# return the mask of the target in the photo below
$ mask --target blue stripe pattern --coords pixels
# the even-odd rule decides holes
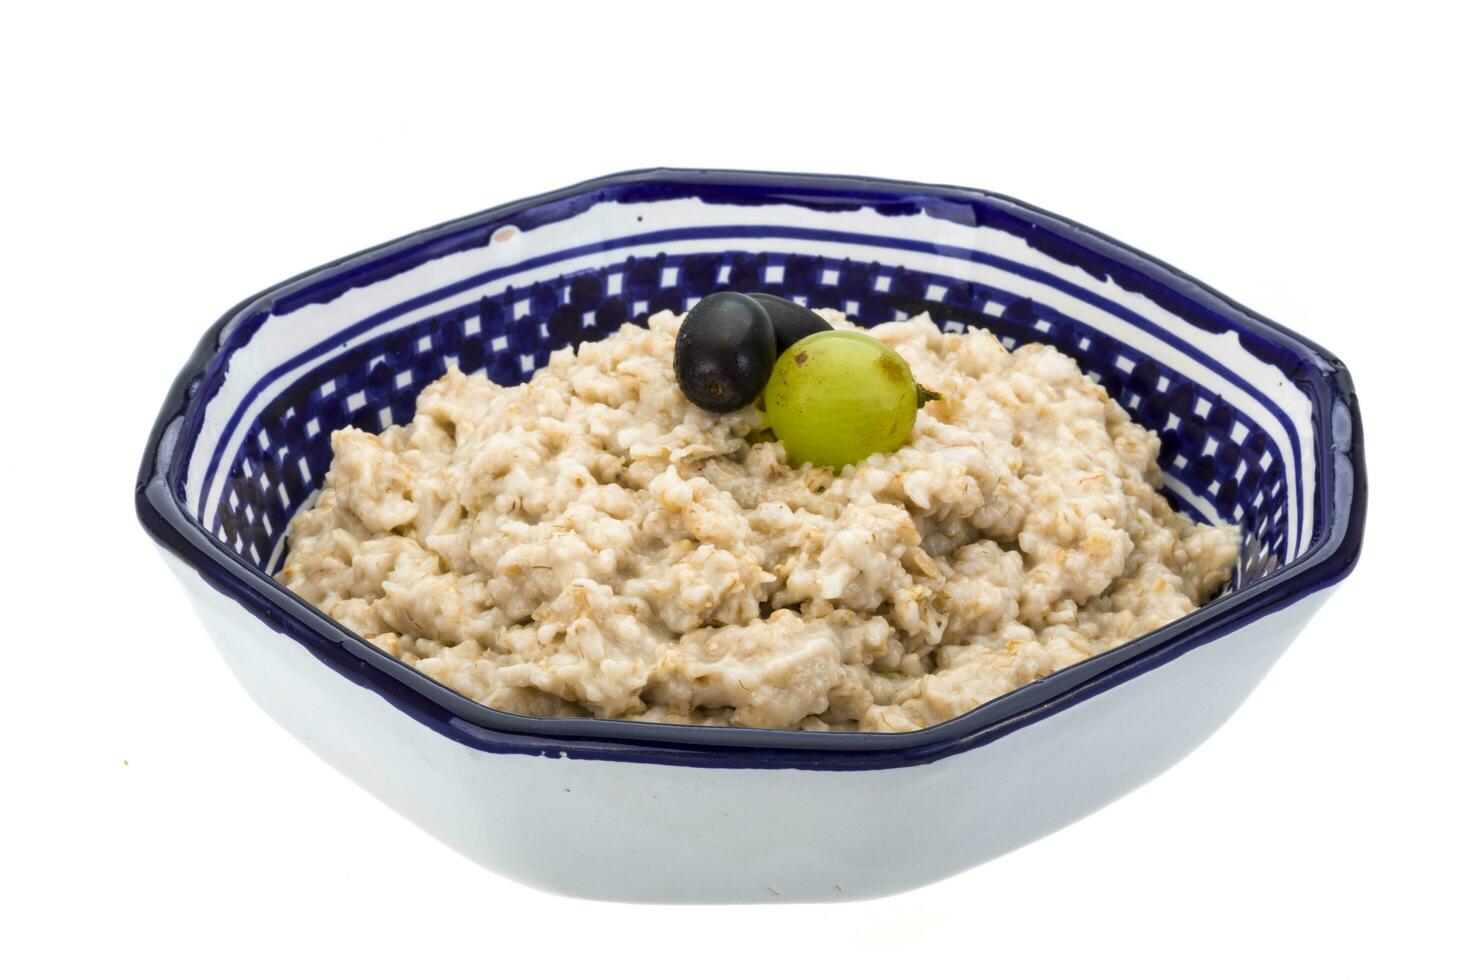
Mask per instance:
[[[462,279],[381,311],[350,326],[267,372],[253,387],[226,424],[205,472],[201,501],[207,500],[229,439],[261,391],[277,378],[370,330],[419,309],[489,282],[584,256],[612,250],[675,242],[733,238],[749,239],[790,238],[836,245],[863,245],[950,256],[992,267],[1059,291],[1129,323],[1209,369],[1252,396],[1274,416],[1288,437],[1294,469],[1290,484],[1298,514],[1302,507],[1301,443],[1293,424],[1273,401],[1229,369],[1184,340],[1133,311],[1080,286],[1013,260],[974,250],[884,236],[822,231],[796,227],[741,225],[668,230],[618,238],[555,252]],[[657,309],[684,310],[680,303],[689,292],[665,286]],[[1040,336],[1032,338],[1052,343],[1082,361],[1085,349],[1069,349],[1062,341]],[[1303,552],[1310,529],[1301,528],[1293,552]],[[546,283],[538,283],[521,291],[526,297],[548,288]],[[926,275],[937,281],[949,281],[945,277],[903,269],[909,278]],[[843,308],[842,304],[811,299],[812,305]],[[1223,407],[1226,401],[1217,394],[1209,404]],[[1236,519],[1230,509],[1219,511],[1224,519]],[[828,294],[836,299],[846,295],[839,288]],[[1088,367],[1104,379],[1111,372]],[[1177,417],[1182,426],[1189,415],[1181,412]],[[797,256],[797,260],[818,261],[809,256]],[[195,516],[208,523],[202,510]],[[865,317],[868,324],[879,320]]]
[[[347,424],[373,431],[411,419],[417,393],[454,363],[467,372],[482,370],[500,384],[518,384],[545,363],[550,351],[575,340],[600,339],[626,321],[645,322],[648,313],[665,308],[682,311],[696,298],[720,288],[771,291],[809,304],[843,310],[862,324],[928,313],[947,330],[986,327],[1010,346],[1041,340],[1076,356],[1139,421],[1162,436],[1161,466],[1167,474],[1247,531],[1247,544],[1234,584],[1253,582],[1288,560],[1286,511],[1289,487],[1300,490],[1300,476],[1286,473],[1283,455],[1263,430],[1225,398],[1116,339],[1033,299],[928,272],[800,254],[743,251],[637,258],[479,297],[448,312],[419,319],[389,333],[340,349],[342,341],[476,285],[456,283],[361,321],[260,377],[232,423],[242,425],[244,408],[277,376],[339,348],[255,412],[227,472],[218,505],[205,523],[233,549],[267,571],[292,511],[319,485],[330,462],[329,433]],[[1176,339],[1127,309],[1108,309],[1178,347]],[[754,236],[747,227],[738,238],[797,237],[791,229],[766,229]],[[1210,366],[1245,390],[1250,387],[1221,366]],[[1042,273],[1018,266],[1006,269],[1035,280]],[[521,272],[568,257],[543,256]],[[1087,293],[1070,283],[1052,281],[1070,295]],[[1186,499],[1171,493],[1174,505],[1193,511]],[[732,229],[710,230],[708,237],[732,237]],[[1016,265],[989,255],[989,266]],[[507,275],[500,269],[481,282]],[[1283,416],[1282,428],[1296,434]]]

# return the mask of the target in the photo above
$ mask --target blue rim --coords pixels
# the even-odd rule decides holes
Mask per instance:
[[[154,540],[267,625],[297,641],[326,665],[449,738],[484,751],[702,766],[752,768],[871,769],[920,764],[985,744],[1133,678],[1336,583],[1350,573],[1360,556],[1367,497],[1360,415],[1351,377],[1339,359],[1299,335],[1250,311],[1176,269],[1083,226],[1009,198],[966,188],[849,177],[753,172],[657,169],[616,174],[501,206],[414,233],[319,267],[257,294],[228,311],[202,338],[163,402],[144,453],[134,495],[139,520]],[[1286,352],[1285,371],[1311,399],[1316,425],[1317,498],[1322,530],[1306,552],[1271,575],[1149,635],[1051,675],[938,726],[906,734],[819,733],[688,726],[582,718],[548,719],[512,715],[475,703],[371,646],[295,596],[221,543],[182,507],[183,459],[197,432],[186,430],[192,404],[218,380],[219,365],[210,363],[227,337],[252,332],[268,315],[331,299],[344,291],[480,243],[496,223],[514,214],[523,229],[559,220],[599,200],[649,200],[677,196],[729,203],[780,202],[825,209],[920,205],[933,216],[967,225],[986,224],[1019,235],[1036,249],[1100,278],[1107,277],[1197,322],[1240,331]]]

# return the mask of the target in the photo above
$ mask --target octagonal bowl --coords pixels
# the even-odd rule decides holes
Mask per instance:
[[[138,514],[248,693],[321,757],[446,843],[503,875],[558,892],[605,899],[702,902],[833,900],[876,896],[937,880],[1068,824],[1161,772],[1207,738],[1245,697],[1358,558],[1367,492],[1358,406],[1347,370],[1331,354],[1156,260],[1069,221],[989,192],[868,179],[741,172],[654,170],[605,177],[418,232],[305,273],[238,304],[207,332],[166,397],[145,451],[135,491]],[[863,325],[927,313],[946,331],[988,327],[1010,347],[1039,340],[1072,355],[1139,421],[1160,434],[1166,495],[1195,519],[1239,523],[1247,542],[1226,595],[1167,627],[1030,684],[949,722],[905,735],[771,731],[508,715],[468,700],[365,642],[276,584],[288,521],[320,485],[330,461],[329,433],[347,423],[373,431],[411,419],[417,392],[453,364],[507,385],[527,379],[555,349],[665,308],[680,311],[715,289],[759,290],[842,311]]]

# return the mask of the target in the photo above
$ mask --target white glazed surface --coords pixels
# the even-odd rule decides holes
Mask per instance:
[[[939,880],[1052,832],[1128,792],[1183,758],[1230,716],[1326,598],[1322,591],[1137,677],[983,745],[922,766],[852,772],[705,768],[488,753],[451,740],[416,722],[370,690],[357,686],[208,586],[196,572],[164,552],[229,665],[262,708],[321,757],[437,838],[499,874],[549,891],[594,899],[654,902],[828,901],[876,897]],[[925,813],[925,834],[909,832],[917,811]]]

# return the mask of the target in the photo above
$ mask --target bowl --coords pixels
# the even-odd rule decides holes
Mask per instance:
[[[1367,493],[1359,408],[1347,369],[1328,352],[1134,249],[1021,202],[977,190],[857,178],[725,171],[650,170],[605,177],[436,226],[301,274],[240,303],[209,329],[166,396],[145,451],[136,487],[137,513],[244,687],[264,710],[330,763],[447,844],[501,874],[551,891],[599,899],[710,902],[820,901],[873,897],[935,881],[1062,827],[1160,773],[1201,743],[1232,713],[1359,557]],[[474,703],[366,643],[276,583],[289,519],[317,490],[330,462],[329,433],[347,423],[373,431],[411,419],[417,392],[453,364],[509,385],[527,379],[555,349],[665,308],[680,311],[715,289],[759,290],[842,311],[862,325],[928,313],[943,330],[991,329],[1008,347],[1040,340],[1070,354],[1141,422],[1161,435],[1166,495],[1195,519],[1239,523],[1246,543],[1225,595],[1165,628],[1051,675],[934,728],[903,734],[791,732],[513,716]]]

